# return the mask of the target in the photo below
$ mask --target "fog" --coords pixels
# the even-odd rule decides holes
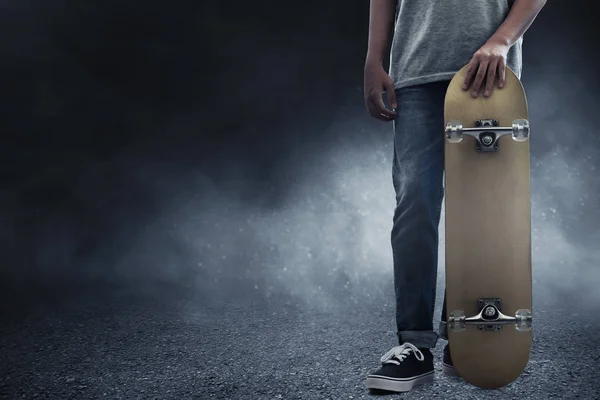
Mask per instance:
[[[391,183],[392,126],[372,122],[356,108],[354,113],[340,112],[333,123],[324,127],[326,140],[302,146],[277,163],[271,180],[245,176],[243,166],[230,167],[227,180],[214,180],[208,175],[180,165],[127,160],[128,185],[134,184],[144,195],[144,204],[155,202],[153,210],[138,218],[137,227],[129,235],[127,211],[122,212],[124,224],[117,225],[115,234],[99,242],[120,243],[121,254],[107,259],[102,247],[73,273],[100,277],[134,286],[154,281],[182,284],[198,293],[223,299],[249,298],[282,299],[313,308],[324,308],[388,297],[393,305],[391,252],[389,237],[395,197]],[[548,88],[533,81],[526,88],[531,105],[531,165],[534,296],[556,300],[565,299],[571,304],[600,301],[596,288],[600,280],[599,263],[600,259],[597,204],[600,191],[598,142],[591,127],[593,122],[574,124],[555,114],[558,109],[582,122],[585,109],[548,96]],[[439,282],[444,282],[444,220],[441,224]],[[54,229],[51,249],[44,256],[56,255],[56,233]]]
[[[293,41],[295,27],[275,38],[262,26],[244,36],[234,35],[234,22],[242,24],[245,16],[236,14],[227,25],[228,15],[206,7],[168,10],[173,20],[163,16],[163,7],[148,8],[148,19],[130,19],[133,10],[114,15],[108,2],[105,8],[71,9],[55,19],[45,19],[42,8],[32,14],[13,12],[14,20],[36,22],[34,30],[7,25],[27,53],[6,42],[1,50],[8,61],[6,79],[32,77],[18,92],[15,79],[8,88],[19,94],[6,110],[10,143],[4,147],[6,183],[0,198],[4,262],[0,271],[5,295],[16,292],[25,297],[45,290],[58,293],[74,287],[112,285],[131,290],[156,290],[153,285],[170,284],[194,292],[203,300],[274,299],[319,309],[385,298],[393,305],[390,233],[395,198],[391,182],[392,126],[370,120],[362,104],[361,72],[364,50],[345,37],[364,38],[365,26],[355,30],[358,14],[342,23],[337,33],[325,36],[324,28],[315,29],[304,41]],[[558,17],[549,17],[525,44],[524,83],[530,106],[534,297],[566,301],[570,304],[598,304],[599,250],[600,143],[595,118],[600,105],[597,80],[581,41],[547,40],[545,33]],[[126,25],[123,20],[154,33],[145,39],[109,27]],[[304,22],[317,25],[337,14],[332,5],[324,15],[313,10]],[[208,32],[214,37],[228,33],[220,44],[198,43],[197,37]],[[441,226],[439,282],[443,283],[443,217]],[[554,47],[561,48],[559,56],[543,57]],[[179,19],[205,21],[201,25],[185,24]],[[208,59],[229,63],[220,69]],[[581,39],[580,31],[571,31],[572,37]],[[260,50],[257,42],[270,38]],[[167,30],[153,30],[154,23]]]

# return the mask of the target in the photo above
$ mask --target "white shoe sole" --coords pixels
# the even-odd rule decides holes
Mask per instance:
[[[366,380],[366,385],[368,389],[381,390],[395,392],[406,392],[411,390],[415,386],[421,384],[433,382],[434,376],[434,372],[432,371],[418,376],[407,378],[394,378],[378,375],[369,375]]]

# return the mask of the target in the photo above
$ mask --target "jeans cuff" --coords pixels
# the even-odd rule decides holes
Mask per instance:
[[[448,340],[447,331],[447,324],[445,321],[441,321],[439,324],[438,333],[439,337],[445,340]]]
[[[397,333],[400,345],[406,342],[413,344],[416,348],[434,348],[436,344],[438,338],[438,334],[433,331],[402,331]]]

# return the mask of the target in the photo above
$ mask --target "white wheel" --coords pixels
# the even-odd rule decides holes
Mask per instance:
[[[449,121],[446,126],[446,134],[447,140],[451,143],[460,143],[463,138],[462,131],[463,127],[461,121]]]
[[[524,332],[530,331],[532,328],[532,314],[530,310],[524,309],[519,309],[515,314],[515,324],[517,331]]]
[[[530,131],[529,124],[528,120],[520,119],[513,121],[512,127],[513,139],[518,142],[522,142],[528,140]]]
[[[447,323],[450,330],[454,332],[462,332],[466,330],[465,315],[463,311],[457,310],[449,314]]]

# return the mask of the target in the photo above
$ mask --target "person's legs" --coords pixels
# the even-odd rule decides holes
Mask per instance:
[[[446,292],[444,292],[444,299],[441,314],[441,320],[439,324],[438,333],[439,337],[440,337],[445,340],[448,340],[447,333],[447,311],[446,296]]]
[[[449,346],[447,343],[443,350],[442,370],[446,375],[455,376],[459,376],[458,372],[454,367],[450,353]],[[447,311],[446,294],[444,291],[444,297],[440,323],[438,331],[439,337],[445,340],[448,340],[447,331]]]
[[[396,204],[391,235],[391,241],[393,253],[397,332],[400,345],[408,342],[419,348],[434,348],[438,335],[433,329],[433,317],[436,294],[438,251],[438,230],[444,190],[443,185],[444,155],[444,125],[443,112],[445,92],[449,82],[438,82],[429,84],[398,90],[398,115],[395,123],[394,157],[393,164],[393,182],[396,194]]]
[[[367,388],[401,392],[410,390],[414,385],[433,381],[433,357],[430,349],[435,346],[438,336],[433,329],[433,317],[437,277],[438,231],[443,195],[444,143],[444,128],[443,111],[445,92],[449,82],[439,82],[397,90],[398,103],[397,118],[394,124],[395,132],[393,170],[393,182],[396,193],[396,204],[391,235],[393,256],[397,330],[399,345],[391,349],[381,358],[382,366],[367,377]]]

